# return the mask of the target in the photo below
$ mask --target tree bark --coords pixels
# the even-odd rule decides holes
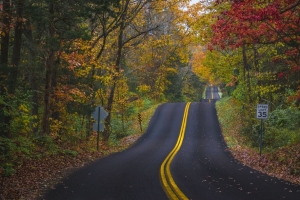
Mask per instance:
[[[44,111],[42,123],[42,133],[45,134],[49,134],[50,132],[50,125],[51,107],[51,103],[52,83],[52,77],[53,69],[54,65],[55,53],[53,45],[49,41],[49,48],[45,66],[46,68],[45,88],[44,95]],[[48,28],[50,41],[54,39],[55,30],[53,22],[54,9],[54,5],[52,1],[50,1],[49,6],[49,24]]]
[[[26,22],[26,27],[24,31],[24,34],[30,45],[28,46],[27,47],[29,51],[29,66],[31,66],[29,76],[30,90],[32,91],[32,95],[31,100],[32,104],[31,115],[34,116],[38,117],[39,111],[39,104],[38,89],[39,91],[38,82],[38,78],[37,67],[35,66],[39,66],[37,63],[37,59],[36,53],[34,49],[35,43],[33,39],[33,35],[31,27],[31,22],[28,18]],[[38,128],[37,124],[40,120],[38,118],[34,118],[36,119],[33,119],[33,123],[36,124],[32,129],[33,134],[38,132]]]
[[[3,25],[2,32],[3,32],[1,38],[1,55],[0,60],[2,66],[2,64],[6,65],[8,64],[8,60],[9,44],[9,37],[10,29],[11,15],[10,8],[11,10],[10,4],[10,0],[4,0],[3,3],[3,12],[2,21]]]
[[[11,11],[10,0],[4,0],[3,3],[2,24],[3,24],[1,40],[1,45],[0,66],[0,95],[7,97],[7,84],[8,84],[7,80],[9,73],[8,63],[9,47],[10,33]],[[10,117],[5,114],[5,110],[9,109],[9,107],[5,105],[1,104],[0,107],[0,120],[1,125],[0,130],[0,136],[8,137],[10,136],[9,127],[10,121]]]
[[[18,69],[21,57],[21,46],[22,42],[23,26],[22,18],[23,12],[24,0],[18,0],[17,3],[17,19],[16,24],[14,30],[14,39],[13,52],[12,57],[10,70],[9,77],[10,82],[9,87],[9,94],[14,94],[16,89],[18,73]]]
[[[255,45],[253,45],[253,49],[254,61],[254,65],[257,76],[258,76],[258,75],[260,72],[259,62],[257,61],[259,61],[258,58],[258,51]],[[261,85],[261,80],[257,80],[257,86],[260,87]],[[258,92],[258,97],[260,103],[261,101],[261,94],[262,93]]]
[[[252,103],[251,90],[250,74],[250,67],[248,61],[246,52],[246,48],[244,44],[242,47],[243,62],[244,68],[244,78],[245,82],[247,82],[249,98],[249,102]],[[247,77],[246,76],[246,70],[247,72]],[[246,81],[246,77],[247,79]]]
[[[113,84],[111,88],[109,98],[107,104],[107,110],[109,114],[106,118],[105,121],[105,129],[103,135],[103,139],[106,143],[107,142],[110,136],[110,130],[111,116],[112,108],[114,97],[116,87],[118,78],[116,74],[113,78]],[[124,19],[120,26],[120,31],[118,37],[118,48],[117,52],[115,65],[115,69],[117,73],[118,74],[120,70],[120,65],[122,56],[123,40],[123,34],[125,27],[125,26]]]

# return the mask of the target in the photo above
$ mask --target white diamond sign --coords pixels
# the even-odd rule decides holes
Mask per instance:
[[[100,121],[104,119],[108,116],[108,114],[101,106],[97,106],[93,113],[92,112],[92,116],[95,120],[96,121]]]

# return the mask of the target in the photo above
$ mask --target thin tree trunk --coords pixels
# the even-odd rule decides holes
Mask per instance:
[[[254,57],[254,65],[256,73],[256,76],[258,76],[260,72],[258,58],[258,53],[257,49],[255,45],[253,45],[253,47],[254,53],[253,51]],[[261,94],[259,91],[258,94],[259,102],[261,102]],[[261,84],[261,80],[258,80],[257,84],[258,86],[258,88]]]
[[[116,87],[118,78],[119,77],[115,76],[113,78],[113,85],[111,88],[109,98],[107,104],[107,110],[109,114],[106,118],[105,121],[105,129],[103,135],[103,139],[106,143],[107,142],[110,136],[110,130],[111,116],[112,108],[114,97]],[[116,60],[115,65],[115,69],[117,73],[120,71],[120,66],[122,54],[123,42],[123,33],[125,26],[124,21],[123,21],[120,27],[120,30],[118,38],[118,48]]]
[[[11,13],[10,0],[4,0],[3,3],[2,23],[3,29],[2,27],[1,44],[0,66],[0,89],[1,95],[6,96],[7,90],[6,85],[7,87],[7,77],[9,73],[8,70],[8,61],[9,43],[10,35],[9,37],[10,31],[10,23]],[[0,136],[9,137],[10,135],[9,129],[10,123],[10,116],[5,115],[5,110],[9,109],[8,106],[1,104],[0,107],[0,120],[1,125],[0,130]]]
[[[21,47],[22,41],[23,25],[22,18],[23,12],[24,0],[18,0],[17,3],[17,19],[14,31],[14,42],[12,58],[9,77],[10,82],[9,86],[9,92],[10,94],[14,94],[15,93],[16,85],[17,85],[18,69],[19,65],[21,56]]]
[[[3,25],[1,39],[1,55],[0,60],[2,66],[2,64],[6,65],[8,64],[8,60],[9,44],[10,23],[11,14],[10,11],[10,0],[4,0],[3,3],[3,8],[2,21]]]
[[[27,20],[26,23],[26,27],[24,31],[24,34],[27,39],[29,44],[31,44],[27,47],[29,50],[29,66],[31,66],[31,68],[29,71],[29,78],[30,88],[32,92],[32,95],[31,100],[32,104],[31,115],[34,116],[38,117],[39,106],[38,87],[39,84],[38,83],[37,77],[38,75],[36,71],[37,69],[36,53],[33,46],[35,46],[32,33],[31,24],[30,20]],[[36,118],[32,120],[35,125],[32,129],[33,134],[38,132],[38,128],[37,123],[40,121],[38,120],[40,119]]]
[[[250,74],[250,69],[247,58],[246,49],[244,44],[242,47],[243,60],[244,70],[244,79],[247,83],[248,89],[249,98],[249,102],[252,103],[251,90]],[[246,78],[246,69],[247,71],[247,80],[245,80]]]
[[[55,95],[55,90],[57,87],[57,78],[58,70],[58,66],[60,62],[59,56],[55,61],[54,64],[52,73],[51,88],[52,86],[51,93],[51,97],[52,99],[50,103],[51,113],[51,118],[57,120],[61,119],[60,118],[60,114],[59,110],[53,108],[56,107],[53,105],[57,103],[55,101],[54,103]]]
[[[49,134],[50,132],[50,124],[49,120],[51,115],[51,102],[52,82],[52,76],[54,64],[54,60],[55,56],[54,48],[50,43],[50,49],[49,47],[48,55],[46,61],[46,76],[45,81],[46,81],[45,85],[44,98],[44,111],[42,125],[42,133],[45,134]],[[49,32],[49,36],[52,40],[54,38],[55,30],[53,25],[54,5],[52,1],[50,1],[49,8],[49,15],[50,13],[49,20],[49,28],[48,26]]]

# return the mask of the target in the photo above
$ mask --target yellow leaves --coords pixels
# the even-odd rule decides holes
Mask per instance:
[[[238,65],[239,61],[239,54],[236,52],[232,52],[229,54],[222,54],[221,52],[215,51],[208,51],[204,48],[200,46],[196,47],[194,47],[193,51],[192,64],[192,68],[195,73],[203,80],[212,83],[217,83],[221,82],[226,83],[230,82],[232,77],[233,69]]]
[[[50,118],[50,123],[51,121],[50,125],[51,131],[50,135],[53,139],[57,139],[55,138],[59,137],[59,131],[63,126],[63,125],[62,121],[58,121],[60,120]]]
[[[24,113],[29,113],[29,110],[26,105],[22,104],[21,104],[18,109],[20,111]]]
[[[32,132],[31,131],[32,127],[37,127],[38,125],[38,123],[34,123],[32,122],[37,120],[37,116],[35,115],[31,115],[30,110],[31,109],[27,106],[29,105],[21,104],[18,108],[18,114],[13,118],[11,128],[13,129],[12,132],[25,135]]]
[[[150,92],[151,91],[151,87],[147,85],[140,85],[140,87],[139,85],[137,89],[138,91],[138,92],[142,94],[146,94]]]
[[[103,75],[105,76],[94,75],[94,79],[98,82],[102,83],[104,85],[110,85],[112,82],[113,76],[111,75]]]
[[[266,80],[273,81],[271,80],[275,81],[277,80],[276,73],[274,72],[262,72],[264,73],[260,72],[262,73],[256,73],[255,75],[257,79],[264,80]]]
[[[174,68],[168,67],[167,67],[165,71],[168,75],[169,74],[173,73],[174,74],[178,72],[178,70]]]
[[[282,86],[278,84],[277,86],[277,84],[273,84],[273,85],[260,86],[258,87],[258,91],[256,91],[261,93],[261,95],[262,95],[270,93],[275,93],[281,89],[282,87]]]
[[[202,47],[198,47],[195,51],[193,55],[192,65],[192,69],[194,73],[200,77],[200,79],[204,80],[208,82],[210,82],[210,78],[212,75],[211,76],[211,71],[208,67],[203,64],[205,59],[206,59],[206,56],[204,52]]]

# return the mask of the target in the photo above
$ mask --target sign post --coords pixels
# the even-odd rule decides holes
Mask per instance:
[[[263,120],[266,120],[268,117],[268,104],[257,104],[257,107],[256,118],[261,120],[260,129],[260,157],[262,154],[262,144],[263,128]]]
[[[104,124],[100,122],[102,121],[100,120],[104,120],[108,115],[108,114],[99,104],[99,107],[98,105],[92,114],[92,116],[96,121],[98,123],[94,123],[93,126],[93,130],[96,131],[97,131],[97,152],[99,149],[100,131],[104,131]]]
[[[142,126],[141,121],[142,123],[141,115],[142,114],[138,113],[138,120],[140,125],[140,129],[142,133]]]

